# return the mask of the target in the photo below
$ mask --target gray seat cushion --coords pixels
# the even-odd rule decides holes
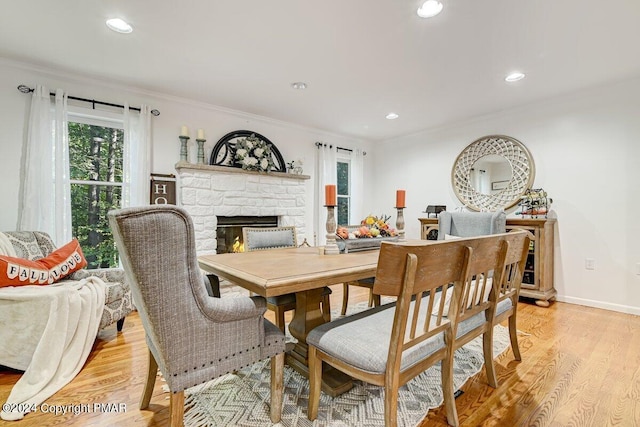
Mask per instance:
[[[483,311],[459,323],[456,335],[457,338],[459,338],[481,325],[485,322],[485,315]],[[510,298],[506,299],[498,303],[496,311],[496,316],[508,310],[513,306]]]
[[[307,337],[307,343],[316,347],[327,354],[337,357],[345,362],[362,370],[373,373],[385,373],[389,350],[391,334],[395,312],[395,303],[390,303],[324,324],[312,330]],[[402,356],[401,371],[424,359],[436,351],[444,347],[444,340],[442,334],[438,334],[405,351]],[[418,325],[424,321],[424,316],[418,320]],[[412,313],[412,307],[408,312]],[[424,314],[427,310],[421,310]]]

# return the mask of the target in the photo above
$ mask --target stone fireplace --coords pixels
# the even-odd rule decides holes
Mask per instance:
[[[218,222],[223,218],[220,229],[227,228],[229,223],[241,222],[248,225],[247,218],[255,217],[256,226],[296,226],[299,235],[304,235],[306,231],[305,217],[306,205],[305,183],[310,177],[306,175],[298,175],[278,172],[262,173],[229,167],[180,162],[175,165],[178,176],[177,197],[181,206],[191,215],[194,224],[197,252],[202,255],[218,253],[218,242],[224,238],[224,246],[228,245],[226,233],[218,231]],[[236,228],[235,234],[232,239],[239,233]]]

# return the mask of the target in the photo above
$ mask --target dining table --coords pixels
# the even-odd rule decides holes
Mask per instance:
[[[308,347],[305,339],[312,329],[326,322],[322,315],[321,303],[323,287],[336,284],[368,278],[375,276],[379,250],[371,250],[332,255],[325,255],[320,247],[298,247],[292,248],[263,250],[246,252],[205,255],[198,256],[199,266],[208,273],[227,280],[265,298],[292,293],[296,295],[296,306],[294,315],[289,325],[289,331],[297,341],[291,350],[287,352],[286,361],[294,369],[308,378]],[[352,381],[349,376],[327,365],[323,371],[322,391],[334,397],[347,391],[352,387]]]

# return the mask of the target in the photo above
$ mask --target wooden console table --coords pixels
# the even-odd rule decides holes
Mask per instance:
[[[520,296],[535,299],[536,304],[543,307],[548,307],[550,300],[554,299],[557,293],[554,287],[554,239],[556,218],[507,218],[506,230],[522,229],[528,231],[533,236],[523,278]],[[437,239],[438,227],[438,218],[419,218],[421,225],[421,239],[428,240]]]

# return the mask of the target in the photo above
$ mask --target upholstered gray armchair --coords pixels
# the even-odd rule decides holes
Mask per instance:
[[[469,237],[502,233],[506,232],[506,215],[504,211],[488,212],[450,212],[444,211],[439,214],[438,227],[438,240],[444,240],[446,236]]]
[[[285,336],[278,328],[263,317],[266,310],[266,301],[262,297],[216,298],[208,296],[197,260],[193,224],[186,211],[176,206],[157,205],[111,211],[108,216],[125,271],[143,324],[149,349],[149,369],[140,407],[144,409],[149,405],[158,367],[166,380],[170,391],[171,426],[182,425],[184,410],[184,390],[267,358],[271,358],[271,419],[275,424],[281,418]]]
[[[282,248],[293,248],[297,247],[297,238],[295,226],[283,226],[279,227],[243,227],[243,241],[245,251],[268,250]],[[281,295],[267,298],[267,309],[274,311],[276,324],[284,333],[285,327],[285,311],[295,310],[296,304],[296,300],[295,293]],[[322,311],[324,320],[328,323],[331,319],[330,296],[332,292],[330,288],[325,286],[322,292]]]
[[[95,269],[80,269],[63,280],[81,280],[93,276],[102,279],[106,286],[105,305],[99,327],[99,330],[117,322],[117,332],[122,330],[125,318],[129,314],[135,309],[128,284],[125,279],[124,271],[120,268],[99,268]],[[37,260],[47,256],[57,249],[49,234],[41,231],[6,231],[4,233],[13,246],[17,257],[32,260]]]

